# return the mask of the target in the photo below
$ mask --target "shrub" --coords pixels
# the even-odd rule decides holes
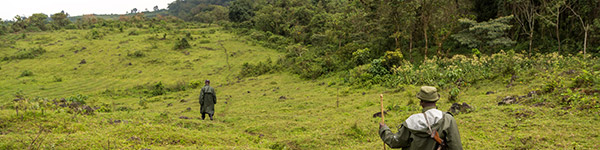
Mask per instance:
[[[389,72],[382,64],[383,60],[381,59],[373,59],[371,63],[371,65],[368,70],[369,73],[375,75],[383,76],[384,75],[389,74]]]
[[[154,96],[162,95],[166,94],[166,91],[164,85],[163,86],[162,82],[160,82],[156,83],[156,84],[152,86],[151,91],[151,95]]]
[[[141,51],[138,50],[132,53],[128,53],[127,56],[131,57],[135,57],[139,58],[140,57],[144,57],[145,55],[145,53]]]
[[[80,94],[75,95],[77,96],[72,96],[65,98],[66,102],[72,103],[76,102],[80,104],[86,104],[86,100],[90,97]]]
[[[585,87],[589,87],[595,84],[593,83],[597,83],[596,84],[600,83],[600,78],[598,78],[598,73],[593,73],[586,70],[582,70],[582,71],[583,72],[571,80],[573,80],[573,84],[572,87],[576,88]]]
[[[44,48],[40,47],[35,47],[37,48],[24,49],[17,51],[13,56],[9,57],[5,57],[4,60],[17,59],[32,59],[41,55],[45,53],[46,51]]]
[[[189,48],[191,47],[186,38],[182,38],[176,42],[174,46],[175,51],[176,50],[180,50],[184,49]]]
[[[403,58],[403,56],[401,52],[399,51],[386,51],[386,52],[382,61],[382,65],[386,67],[386,69],[390,69],[394,68],[402,62]]]
[[[33,76],[33,72],[29,70],[24,70],[19,77]]]
[[[195,89],[199,87],[203,84],[203,81],[197,80],[195,81],[193,81],[189,82],[189,87],[193,89]]]
[[[132,30],[127,34],[130,36],[135,35],[139,35],[138,31],[136,30]]]
[[[88,33],[88,38],[91,39],[101,39],[104,35],[97,30],[95,29],[94,29]]]
[[[264,62],[259,62],[259,63],[255,65],[247,63],[247,62],[242,65],[242,68],[239,73],[241,77],[244,77],[257,76],[269,73],[274,71],[277,70],[277,66],[273,64],[272,60],[270,59],[268,59]]]
[[[147,100],[144,98],[140,98],[140,101],[139,99],[138,103],[143,109],[149,108],[147,106]]]
[[[458,100],[458,96],[460,92],[460,90],[456,87],[455,87],[451,89],[449,93],[450,94],[449,101],[452,102],[456,102]]]
[[[264,34],[264,32],[256,31],[253,32],[249,34],[251,35],[249,35],[252,39],[261,41],[266,40],[267,35]]]

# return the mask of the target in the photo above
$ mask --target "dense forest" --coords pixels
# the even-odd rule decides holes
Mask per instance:
[[[208,23],[217,23],[224,27],[262,42],[264,46],[274,48],[287,53],[286,58],[279,60],[278,64],[289,65],[292,71],[306,78],[317,78],[331,72],[348,70],[365,64],[380,63],[382,67],[379,71],[383,74],[389,73],[404,62],[408,62],[418,65],[427,59],[438,58],[452,58],[455,54],[468,55],[489,55],[503,51],[513,51],[530,57],[539,54],[556,52],[563,55],[576,54],[585,54],[598,57],[600,47],[600,1],[590,0],[463,0],[444,1],[422,0],[258,0],[176,0],[168,5],[168,15],[159,15],[148,17],[142,14],[120,16],[119,20],[130,24],[116,23],[87,14],[73,22],[68,21],[65,11],[51,15],[35,14],[29,17],[17,16],[13,20],[1,22],[0,34],[81,28],[92,28],[109,24],[120,27],[133,24],[140,27],[145,25],[139,21],[190,21]]]

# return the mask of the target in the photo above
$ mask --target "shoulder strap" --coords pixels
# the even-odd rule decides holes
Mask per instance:
[[[430,134],[432,138],[433,136],[433,132],[428,121],[428,120],[427,116],[425,112],[421,113],[423,114],[426,122],[426,124],[429,130],[429,134]]]
[[[441,150],[442,149],[446,146],[444,142],[439,136],[438,132],[432,130],[428,121],[426,113],[424,112],[423,114],[428,128],[430,133],[430,137],[439,144],[439,148],[438,146],[437,150]]]

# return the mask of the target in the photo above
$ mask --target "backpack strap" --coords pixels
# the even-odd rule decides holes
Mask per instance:
[[[444,142],[439,136],[438,132],[431,129],[430,125],[428,121],[426,113],[424,112],[423,114],[428,128],[430,133],[430,137],[436,141],[436,143],[440,146],[438,146],[437,150],[441,150],[442,148],[446,146]]]

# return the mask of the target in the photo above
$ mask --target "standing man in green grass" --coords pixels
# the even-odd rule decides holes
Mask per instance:
[[[452,115],[436,109],[436,103],[440,97],[435,87],[427,86],[422,86],[416,97],[420,99],[420,104],[423,108],[422,113],[411,115],[401,126],[397,133],[393,133],[388,126],[383,123],[380,123],[379,132],[381,139],[388,145],[393,148],[401,148],[411,150],[423,150],[442,149],[461,150],[462,146],[458,129],[456,122]]]
[[[199,102],[201,106],[202,119],[204,120],[205,119],[205,115],[208,114],[210,118],[210,120],[213,120],[214,110],[214,106],[216,103],[217,97],[216,99],[216,94],[214,88],[210,87],[210,81],[208,80],[205,81],[205,85],[201,90],[200,96],[199,98]]]

